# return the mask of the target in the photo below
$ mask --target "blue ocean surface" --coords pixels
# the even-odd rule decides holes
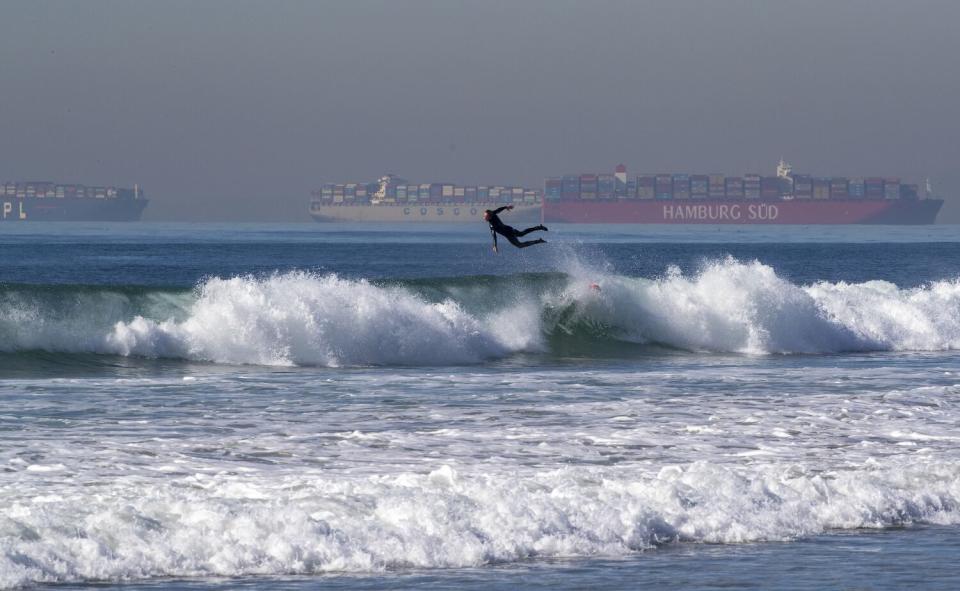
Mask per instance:
[[[265,589],[553,589],[661,587],[675,589],[955,589],[960,576],[960,294],[960,227],[857,227],[555,226],[543,246],[493,253],[485,226],[382,226],[145,224],[9,224],[0,226],[0,588]]]

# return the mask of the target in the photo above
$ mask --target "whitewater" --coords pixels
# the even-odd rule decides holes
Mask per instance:
[[[398,229],[334,232],[295,226],[253,231],[227,226],[66,226],[0,236],[0,244],[17,264],[0,268],[0,588],[36,587],[317,588],[567,588],[665,585],[675,588],[837,588],[860,579],[868,589],[949,588],[960,572],[946,559],[960,544],[960,259],[951,233],[889,236],[881,231],[814,241],[800,229],[745,236],[726,228],[716,242],[700,243],[701,227],[665,241],[641,232],[551,228],[552,250],[490,253],[486,244],[444,227],[413,235]]]
[[[493,281],[484,277],[460,278],[447,284],[438,279],[425,286],[381,286],[366,280],[294,271],[265,277],[249,276],[205,279],[191,294],[153,291],[133,295],[110,289],[38,293],[27,288],[0,289],[0,300],[8,312],[0,323],[4,351],[80,352],[174,358],[232,364],[342,366],[471,364],[525,352],[548,352],[550,335],[565,334],[671,347],[687,351],[768,354],[868,351],[946,351],[960,347],[960,281],[953,279],[904,290],[887,281],[794,284],[778,276],[771,266],[729,258],[709,263],[694,276],[685,276],[677,267],[669,267],[663,277],[651,279],[611,275],[592,268],[550,277],[520,275]],[[498,299],[500,307],[483,310]]]

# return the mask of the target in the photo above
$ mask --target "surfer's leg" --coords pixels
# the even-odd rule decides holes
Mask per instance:
[[[538,244],[545,243],[545,240],[539,239],[531,241],[521,242],[516,239],[516,237],[511,236],[507,238],[511,244],[518,248],[526,248],[526,247]]]
[[[519,236],[523,236],[531,232],[543,230],[545,231],[548,229],[542,225],[532,227],[528,228],[522,231],[518,231],[516,235]]]
[[[521,232],[511,227],[507,227],[505,232],[498,232],[502,235],[514,246],[518,248],[523,248],[537,244],[544,243],[545,241],[541,239],[525,242],[521,242],[516,238],[536,229],[535,227]]]

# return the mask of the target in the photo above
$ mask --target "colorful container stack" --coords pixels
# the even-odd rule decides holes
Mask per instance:
[[[510,220],[530,222],[541,220],[542,191],[516,186],[486,185],[458,185],[451,183],[413,183],[392,175],[387,175],[372,183],[353,183],[325,184],[312,193],[309,210],[310,214],[316,221],[329,222],[476,222],[482,219],[484,209],[493,209],[503,205],[514,205]],[[544,193],[557,202],[571,196],[581,197],[578,184],[576,190],[564,193],[565,179],[557,177],[546,181]]]
[[[544,219],[548,221],[666,223],[932,223],[942,204],[941,199],[920,198],[917,184],[903,184],[897,177],[870,177],[866,178],[822,177],[794,173],[782,160],[775,176],[752,173],[739,176],[675,173],[641,174],[629,179],[624,165],[617,166],[615,175],[589,173],[550,178],[545,185]]]
[[[357,205],[368,204],[378,201],[389,203],[463,203],[477,201],[485,202],[493,201],[505,204],[524,202],[540,201],[541,191],[512,186],[460,186],[448,183],[408,184],[404,181],[388,187],[382,198],[377,199],[378,183],[362,183],[326,184],[312,193],[314,201],[325,204],[352,204]],[[562,185],[559,180],[555,184],[546,186],[546,194],[555,199],[563,198]],[[570,192],[567,197],[579,196],[579,192]]]

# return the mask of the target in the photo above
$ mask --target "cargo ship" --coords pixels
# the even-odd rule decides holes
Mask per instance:
[[[613,174],[581,174],[547,178],[544,185],[543,218],[546,222],[670,224],[933,224],[943,203],[942,199],[932,197],[928,180],[922,195],[917,184],[902,183],[900,178],[886,177],[849,178],[845,177],[816,177],[806,174],[795,174],[791,166],[781,159],[775,175],[746,174],[741,176],[727,176],[720,174],[645,174],[628,179],[625,165],[619,165]]]
[[[101,186],[87,186],[79,184],[59,184],[51,182],[7,182],[0,185],[0,221],[138,221],[149,201],[136,184],[133,189]]]
[[[393,174],[388,174],[372,183],[326,184],[312,193],[309,211],[314,220],[320,222],[430,222],[435,223],[476,222],[482,219],[484,210],[509,205],[515,206],[509,217],[510,221],[519,223],[540,221],[542,213],[542,195],[540,191],[521,187],[492,185],[460,186],[449,183],[412,183]]]

